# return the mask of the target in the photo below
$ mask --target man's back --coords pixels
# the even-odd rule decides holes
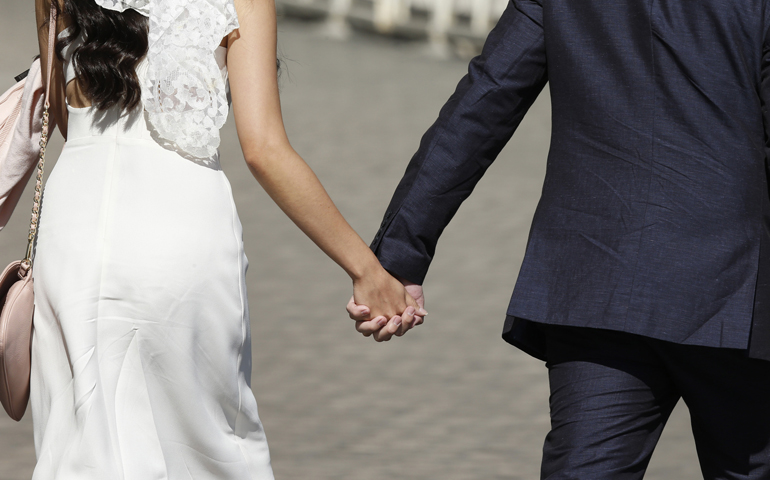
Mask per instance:
[[[762,226],[762,208],[767,196],[760,74],[764,39],[763,2],[657,0],[618,2],[599,0],[578,3],[560,0],[543,2],[544,39],[553,109],[553,134],[547,178],[529,246],[509,315],[561,324],[605,327],[683,343],[719,347],[746,348],[750,331]]]

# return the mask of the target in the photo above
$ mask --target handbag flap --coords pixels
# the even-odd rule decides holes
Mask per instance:
[[[31,353],[30,349],[34,309],[34,289],[31,271],[21,280],[17,274],[21,262],[14,262],[6,268],[0,277],[0,292],[5,300],[0,315],[0,401],[9,416],[16,421],[20,420],[25,412],[29,397],[29,382],[31,366]]]

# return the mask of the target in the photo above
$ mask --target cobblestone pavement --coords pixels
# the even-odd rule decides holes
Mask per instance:
[[[549,135],[549,100],[546,93],[538,100],[515,136],[444,234],[425,286],[430,317],[424,326],[391,343],[377,344],[356,334],[343,309],[351,291],[348,278],[301,234],[260,189],[242,162],[232,119],[223,131],[222,162],[233,186],[251,264],[248,280],[252,317],[254,362],[253,385],[271,447],[277,479],[402,480],[538,479],[541,444],[548,429],[547,382],[545,366],[504,343],[500,338],[505,309],[523,254],[529,225],[542,183]],[[323,37],[317,25],[281,21],[279,39],[285,66],[282,79],[282,98],[287,127],[294,146],[310,163],[350,222],[367,241],[373,237],[391,195],[420,138],[466,69],[465,61],[435,59],[425,53],[423,46],[359,34],[343,42]],[[12,76],[25,68],[35,50],[31,1],[0,0],[0,89],[9,87]],[[647,478],[687,480],[700,478],[686,410],[678,407],[652,460]],[[0,480],[29,480],[35,462],[29,415],[19,425],[0,416]],[[29,190],[9,226],[0,235],[0,265],[23,254]],[[49,151],[57,153],[62,141],[57,137]]]

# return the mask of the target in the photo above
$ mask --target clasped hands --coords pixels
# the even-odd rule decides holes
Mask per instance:
[[[355,327],[358,332],[367,337],[371,336],[377,342],[388,341],[394,336],[402,336],[410,329],[423,323],[427,313],[424,309],[424,299],[422,286],[403,280],[399,280],[388,274],[384,269],[375,274],[358,280],[354,280],[354,294],[347,306],[347,311],[351,319],[355,321]]]

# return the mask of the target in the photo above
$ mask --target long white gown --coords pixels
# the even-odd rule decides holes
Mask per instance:
[[[215,156],[207,162],[196,162],[157,144],[140,109],[120,117],[114,109],[102,115],[92,108],[69,108],[68,140],[45,187],[34,271],[36,309],[32,350],[31,404],[38,461],[33,480],[222,480],[273,480],[267,444],[250,385],[251,364],[249,319],[245,281],[247,263],[242,244],[242,231],[229,184]],[[75,77],[69,56],[74,44],[65,51],[65,79]],[[222,72],[226,76],[224,47],[215,52]]]

